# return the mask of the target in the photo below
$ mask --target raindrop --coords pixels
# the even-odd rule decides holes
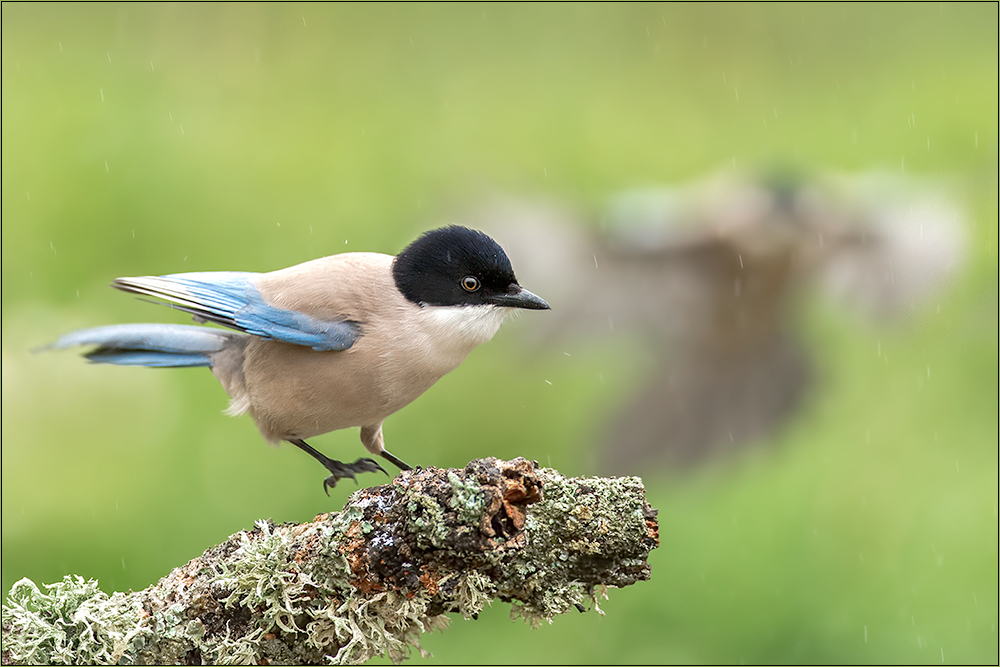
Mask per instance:
[[[571,354],[568,352],[564,351],[564,355],[568,357],[571,357]]]
[[[865,643],[868,643],[868,632],[867,625],[865,625],[864,628],[864,639]]]
[[[978,149],[978,132],[974,133],[974,138],[975,148]]]
[[[185,134],[184,130],[183,125],[180,125],[180,130],[183,136]]]
[[[309,225],[310,234],[313,234],[313,229],[312,225]]]
[[[110,64],[111,62],[111,57],[109,52],[108,51],[107,55],[109,62]]]
[[[739,256],[738,254],[741,269],[745,268],[744,267],[742,256],[740,253]]]
[[[108,163],[106,160],[104,163],[106,168],[106,172],[109,172],[109,168]]]
[[[737,277],[734,282],[734,296],[739,298],[741,291],[741,280]]]
[[[547,177],[547,168],[543,167],[544,176]]]
[[[28,201],[30,201],[30,192],[28,191],[26,191],[26,193]]]
[[[308,27],[307,26],[306,20],[304,16],[301,16],[304,27]]]
[[[593,255],[593,256],[595,267],[595,269],[599,268],[598,264],[598,260],[596,256],[596,254]]]
[[[121,561],[122,569],[125,570],[126,568],[125,561],[123,557],[122,556]]]
[[[63,48],[61,42],[58,42],[58,44],[60,51],[63,51]]]
[[[736,98],[736,101],[739,102],[739,98],[738,89],[734,87],[735,94]]]
[[[548,385],[552,386],[552,382],[548,380],[544,380]]]
[[[152,69],[150,70],[155,72],[155,67],[154,69],[153,63],[154,62],[150,61],[149,62],[151,68]]]
[[[100,92],[102,103],[105,101],[104,97],[103,88],[99,88]]]

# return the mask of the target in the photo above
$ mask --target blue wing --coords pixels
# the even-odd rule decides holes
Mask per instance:
[[[361,335],[360,323],[348,320],[330,321],[320,320],[299,312],[280,308],[266,304],[252,282],[261,274],[245,272],[198,272],[153,277],[119,278],[112,283],[113,287],[129,292],[154,297],[168,301],[172,307],[193,314],[196,321],[208,321],[261,337],[309,347],[318,351],[341,351],[350,348]]]

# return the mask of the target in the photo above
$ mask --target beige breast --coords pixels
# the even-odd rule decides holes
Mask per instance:
[[[446,373],[458,366],[473,348],[493,336],[507,310],[488,307],[464,308],[423,308],[406,300],[396,289],[391,273],[392,256],[373,253],[351,253],[319,259],[261,276],[255,284],[264,300],[275,306],[292,309],[322,320],[350,320],[360,323],[362,335],[349,350],[320,352],[301,346],[253,337],[247,345],[243,363],[243,396],[232,395],[234,404],[245,404],[266,439],[306,438],[346,427],[376,425],[418,397]]]

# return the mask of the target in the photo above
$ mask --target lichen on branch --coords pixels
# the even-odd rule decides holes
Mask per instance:
[[[278,525],[260,520],[253,530],[239,532],[141,592],[106,594],[95,583],[72,575],[42,591],[27,578],[15,583],[2,610],[2,664],[358,664],[380,654],[399,663],[420,647],[419,634],[448,627],[450,612],[472,619],[493,599],[512,603],[512,613],[535,625],[571,609],[585,610],[587,601],[600,613],[596,597],[610,587],[622,587],[650,577],[647,553],[659,544],[658,525],[639,478],[568,478],[522,458],[506,461],[491,458],[472,461],[462,470],[429,468],[403,472],[390,483],[356,491],[342,511],[317,516],[311,523]]]

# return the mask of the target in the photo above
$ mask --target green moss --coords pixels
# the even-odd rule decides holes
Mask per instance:
[[[411,518],[410,527],[415,533],[417,540],[417,546],[423,549],[435,548],[439,549],[447,546],[451,533],[444,517],[445,510],[431,497],[417,493],[407,493],[407,510]]]
[[[260,610],[264,628],[276,626],[286,632],[301,632],[294,619],[300,612],[296,604],[302,597],[304,585],[312,582],[302,576],[293,563],[288,563],[288,531],[272,531],[272,526],[268,522],[258,521],[257,526],[261,533],[253,540],[247,532],[239,533],[240,543],[237,553],[240,557],[234,560],[232,566],[222,563],[223,573],[218,579],[219,584],[233,590],[223,604],[228,608],[237,603],[246,608]]]
[[[540,469],[538,474],[544,481],[545,501],[534,505],[526,518],[525,528],[534,537],[526,550],[509,568],[509,576],[503,578],[524,602],[512,606],[512,618],[523,618],[534,627],[573,607],[579,608],[588,599],[597,607],[594,592],[588,584],[572,579],[567,573],[601,568],[611,559],[624,569],[631,564],[641,568],[644,560],[625,557],[633,545],[640,542],[646,531],[643,504],[644,493],[641,480],[637,477],[568,479],[551,469]],[[545,526],[555,527],[562,524],[571,533],[581,536],[567,543],[559,538],[560,530],[545,530]]]
[[[464,524],[476,528],[483,514],[485,499],[479,483],[473,479],[464,479],[453,471],[449,471],[448,479],[454,493],[449,501],[450,506],[457,511],[459,520]]]
[[[380,655],[400,663],[415,650],[427,657],[419,642],[420,634],[449,626],[445,611],[474,619],[494,597],[514,601],[512,617],[523,617],[535,626],[574,606],[579,608],[623,554],[633,554],[644,527],[641,484],[636,480],[566,480],[553,471],[543,471],[545,500],[534,504],[525,518],[532,536],[509,534],[510,549],[499,539],[463,541],[463,531],[473,531],[483,520],[487,494],[457,471],[404,488],[388,485],[378,492],[358,492],[345,512],[302,525],[276,525],[265,520],[173,572],[148,591],[108,597],[92,582],[76,577],[51,586],[47,595],[26,579],[16,585],[4,610],[6,650],[17,663],[183,663],[200,660],[219,664],[312,663],[325,659],[337,664],[358,664]],[[397,569],[391,559],[403,548],[420,566]],[[495,519],[513,526],[517,511],[505,505]],[[561,537],[547,528],[570,528],[574,541]],[[371,550],[376,543],[389,546],[381,558]]]
[[[331,662],[335,664],[359,664],[377,655],[386,655],[396,664],[406,659],[415,647],[424,658],[429,655],[420,645],[418,639],[421,633],[436,629],[443,630],[449,625],[445,616],[427,616],[429,597],[421,593],[410,598],[387,591],[368,598],[352,595],[339,604],[332,604],[321,610],[313,610],[311,614],[315,620],[308,627],[310,645],[326,650],[332,645],[341,646]]]
[[[9,653],[12,661],[29,664],[76,664],[133,662],[138,651],[143,647],[150,632],[141,624],[141,610],[135,601],[120,593],[110,596],[100,591],[96,580],[88,581],[79,576],[68,575],[60,582],[45,586],[48,592],[43,594],[33,582],[25,578],[15,583],[3,608],[3,622],[13,630],[5,635],[3,650]]]
[[[472,571],[467,574],[463,575],[456,591],[457,603],[455,609],[467,620],[477,617],[484,607],[492,601],[496,594],[496,587],[490,579],[476,571]]]

